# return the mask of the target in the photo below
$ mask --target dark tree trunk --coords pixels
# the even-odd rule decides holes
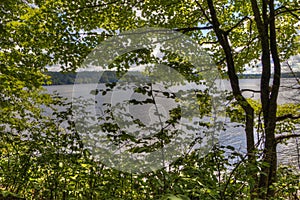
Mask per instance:
[[[239,85],[239,80],[235,69],[235,65],[233,57],[232,51],[227,35],[228,33],[221,29],[212,0],[207,0],[208,5],[211,17],[211,22],[213,26],[214,31],[223,50],[225,54],[227,66],[227,74],[228,74],[233,94],[236,100],[243,109],[245,113],[246,117],[245,132],[246,134],[247,152],[250,165],[252,165],[256,162],[254,150],[255,150],[254,135],[254,110],[246,99],[242,94]],[[255,182],[258,180],[256,171],[249,171],[251,177],[252,176]],[[251,190],[251,193],[255,194],[256,190],[257,190],[255,185]],[[253,195],[252,197],[253,199],[257,196]]]
[[[220,25],[216,15],[212,0],[207,0],[212,20],[214,32],[215,32],[220,43],[224,51],[226,58],[227,67],[227,71],[229,78],[234,97],[245,112],[246,114],[246,125],[245,129],[247,141],[248,158],[252,161],[255,157],[253,153],[254,149],[255,149],[254,140],[253,127],[254,129],[254,111],[250,104],[249,103],[242,94],[239,85],[239,80],[235,70],[235,65],[232,53],[232,50],[229,44],[228,38],[227,37],[227,33],[220,29]]]
[[[266,164],[262,166],[259,184],[259,199],[265,199],[274,196],[274,192],[269,187],[276,181],[277,161],[276,146],[275,131],[276,123],[277,101],[278,94],[280,83],[280,75],[281,71],[280,66],[280,62],[277,50],[277,46],[275,25],[275,21],[274,0],[263,0],[262,14],[261,15],[256,0],[251,0],[252,5],[252,9],[254,13],[256,25],[259,33],[262,51],[262,60],[261,95],[262,110],[263,112],[265,128],[265,142],[263,162]],[[274,65],[274,74],[272,87],[269,86],[271,74],[271,55]]]
[[[277,160],[275,131],[276,123],[277,101],[278,94],[280,83],[280,62],[277,49],[275,22],[274,0],[262,0],[262,8],[261,11],[256,0],[251,0],[252,10],[254,14],[256,25],[258,31],[261,44],[262,54],[261,60],[262,68],[262,75],[261,80],[260,93],[264,124],[265,144],[263,154],[263,162],[266,164],[262,166],[260,177],[257,177],[256,172],[252,172],[256,183],[252,189],[251,187],[252,192],[258,192],[258,197],[261,199],[265,199],[274,196],[274,192],[269,188],[276,180]],[[245,112],[246,116],[246,125],[245,129],[247,142],[247,150],[249,162],[255,164],[256,160],[254,152],[255,148],[253,131],[254,127],[254,112],[251,106],[241,93],[239,82],[235,69],[235,65],[230,44],[227,36],[229,33],[221,29],[219,21],[217,17],[214,5],[212,0],[207,0],[208,7],[211,19],[209,20],[212,25],[218,40],[225,54],[227,66],[227,70],[234,97]],[[271,56],[274,64],[274,74],[272,86],[270,88],[271,72]],[[256,196],[252,194],[252,199],[256,198]]]

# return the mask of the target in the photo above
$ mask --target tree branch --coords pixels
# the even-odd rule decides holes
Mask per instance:
[[[300,87],[294,87],[295,85],[299,85],[297,84],[290,86],[281,86],[279,87],[289,89],[296,90],[300,90]]]
[[[297,76],[294,72],[292,68],[288,62],[289,61],[286,62],[288,67],[289,67],[289,69],[293,75],[296,80],[299,85],[300,83],[300,81]]]
[[[251,43],[258,39],[258,37],[255,37],[253,38],[246,43],[246,45],[244,45],[244,47],[238,52],[241,52],[245,50],[246,48],[247,50],[247,54],[246,52],[245,57],[248,56],[249,51],[249,47]]]
[[[204,27],[195,27],[181,28],[173,29],[176,31],[182,31],[184,33],[192,31],[201,30],[208,30],[213,29],[213,26],[208,26]]]
[[[298,11],[300,11],[300,8],[298,8],[290,9],[285,6],[283,6],[279,7],[277,10],[276,8],[276,12],[275,16],[288,12],[289,13],[297,19],[300,20],[300,19],[299,15],[298,15],[293,12]],[[278,11],[284,8],[286,10],[280,11]]]
[[[256,93],[260,93],[260,90],[244,89],[241,89],[241,92],[248,92],[246,91]]]
[[[215,63],[218,65],[220,65],[225,62],[223,61],[226,61],[226,57],[223,57],[222,59]]]
[[[216,44],[220,42],[218,41],[204,41],[200,43],[200,46],[204,44]]]
[[[200,7],[202,13],[205,17],[207,21],[211,24],[213,24],[211,20],[205,12],[205,8],[204,10],[200,3],[196,0],[196,2],[195,0],[196,4]]]
[[[103,32],[100,33],[96,32],[77,32],[75,33],[69,33],[69,35],[73,35],[77,36],[75,35],[86,36],[100,36],[100,35],[105,36],[111,36],[109,37],[113,36],[117,36],[112,34],[106,33],[104,34],[106,35],[103,35]]]
[[[115,1],[114,1],[106,3],[91,5],[87,5],[85,6],[72,9],[69,10],[71,11],[76,11],[80,12],[85,9],[89,9],[94,8],[102,7],[114,4],[120,2],[117,0]]]
[[[282,116],[276,117],[276,121],[279,122],[277,121],[282,121],[288,119],[300,119],[300,115],[295,116],[291,114],[287,114]]]
[[[238,27],[241,23],[247,19],[251,20],[251,18],[247,16],[244,17],[235,25],[228,30],[225,31],[225,35],[226,33],[227,35],[234,29]]]
[[[238,52],[234,51],[233,54],[232,52],[234,60],[238,54],[242,52],[246,49],[247,49],[247,54],[246,52],[245,57],[247,56],[249,52],[249,48],[250,44],[256,40],[257,39],[259,38],[257,37],[255,37],[253,38],[246,43],[248,44],[244,44],[246,45]],[[222,64],[226,59],[225,57],[223,58],[216,63],[218,65]],[[217,42],[213,42],[211,43],[215,43]]]
[[[300,134],[291,134],[287,135],[281,135],[276,137],[275,140],[276,138],[276,143],[280,143],[282,140],[287,139],[298,137],[300,137]]]

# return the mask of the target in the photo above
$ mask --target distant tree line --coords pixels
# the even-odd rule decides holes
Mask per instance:
[[[242,74],[238,76],[240,77],[238,78],[248,79],[252,79],[261,78],[261,74]],[[294,72],[294,74],[292,73],[283,73],[281,74],[281,78],[295,78],[295,76],[298,77],[300,77],[300,72]]]
[[[80,84],[95,83],[108,83],[120,81],[119,80],[121,76],[122,75],[118,75],[116,71],[104,71],[99,80],[99,72],[96,73],[91,71],[78,72],[77,74],[76,72],[58,72],[48,71],[50,72],[46,72],[46,75],[50,76],[51,81],[51,85],[63,85],[74,84],[76,79],[76,83]],[[131,81],[138,77],[140,77],[143,75],[139,72],[137,71],[131,71],[126,74],[126,78],[127,80],[129,76]],[[242,74],[238,77],[245,79],[253,79],[260,78],[262,74]],[[299,77],[300,77],[300,72],[294,72],[294,74],[290,73],[283,73],[281,77],[282,78],[294,78],[294,76]],[[81,75],[77,76],[78,73]]]
[[[110,83],[119,81],[119,80],[122,76],[121,74],[117,74],[117,72],[115,71],[94,72],[89,71],[79,72],[78,73],[74,72],[50,72],[46,72],[46,73],[49,77],[50,75],[51,85],[63,85],[74,84],[76,79],[76,84],[97,83]],[[134,77],[139,77],[141,76],[140,72],[128,72],[126,75],[126,79],[134,80]]]

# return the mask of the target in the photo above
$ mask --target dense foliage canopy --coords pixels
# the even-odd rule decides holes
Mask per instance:
[[[0,161],[0,199],[4,197],[34,199],[239,199],[299,199],[299,173],[289,166],[277,167],[276,145],[289,138],[299,136],[299,104],[276,105],[280,83],[281,70],[285,65],[289,66],[289,59],[300,53],[299,42],[300,3],[295,0],[247,0],[243,1],[213,0],[148,0],[144,1],[132,0],[78,0],[4,0],[0,4],[0,139],[1,154]],[[92,50],[104,41],[120,35],[125,32],[143,27],[165,28],[188,35],[209,54],[223,77],[229,79],[232,89],[227,98],[230,103],[227,113],[231,120],[244,124],[247,147],[247,153],[243,154],[230,146],[216,146],[204,157],[199,156],[197,151],[190,152],[162,169],[142,174],[127,173],[112,169],[94,159],[84,146],[74,124],[71,104],[57,94],[50,95],[43,92],[43,85],[50,82],[47,72],[50,66],[73,72],[78,69]],[[150,49],[143,49],[133,51],[118,57],[109,67],[125,71],[133,64],[155,63],[168,65],[179,72],[188,80],[197,82],[201,77],[201,73],[195,76],[193,65],[174,53],[161,49],[164,54],[164,59],[155,57]],[[260,102],[245,98],[239,84],[239,79],[237,75],[250,68],[257,68],[261,75]],[[199,108],[203,114],[210,115],[211,102],[206,93],[198,93]],[[262,142],[255,145],[254,136],[255,130]],[[178,121],[176,113],[168,123],[172,125]],[[161,139],[166,142],[168,136]],[[109,124],[110,129],[115,124]]]

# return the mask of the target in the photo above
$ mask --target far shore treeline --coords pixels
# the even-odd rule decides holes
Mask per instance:
[[[57,72],[50,71],[45,73],[50,76],[51,81],[51,85],[62,85],[73,84],[76,82],[77,84],[98,83],[102,83],[117,82],[119,79],[119,77],[122,77],[122,74],[119,74],[115,71],[94,72],[94,71],[73,72]],[[126,76],[127,80],[130,76],[130,80],[134,80],[134,77],[138,77],[142,76],[140,72],[136,71],[131,71],[126,74]],[[99,79],[100,74],[101,75],[100,79]]]
[[[100,83],[117,82],[121,76],[115,71],[106,71],[102,73],[100,80],[99,77],[99,73],[100,72],[96,73],[92,71],[74,72],[61,72],[49,71],[45,73],[50,76],[51,81],[51,85],[63,85],[74,84],[76,79],[76,83],[80,84],[93,83]],[[240,76],[240,78],[249,79],[256,79],[260,78],[261,74],[243,74],[238,76]],[[295,72],[294,74],[292,73],[282,73],[281,77],[283,78],[287,78],[300,77],[300,72]],[[127,77],[131,77],[133,79],[137,76],[142,76],[141,72],[137,71],[129,71],[126,75]],[[80,76],[77,76],[78,73],[81,73]]]

